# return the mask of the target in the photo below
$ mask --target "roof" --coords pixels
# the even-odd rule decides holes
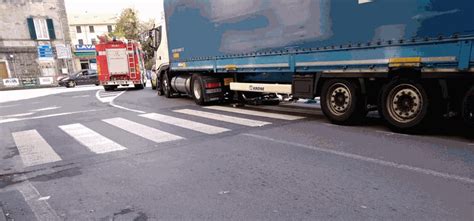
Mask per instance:
[[[117,19],[119,15],[117,14],[104,14],[90,13],[87,12],[83,13],[74,13],[68,14],[68,19],[69,25],[73,26],[74,25],[101,25],[116,24]]]

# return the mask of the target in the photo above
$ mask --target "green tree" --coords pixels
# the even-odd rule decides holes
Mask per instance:
[[[138,13],[135,9],[131,8],[127,8],[122,11],[122,12],[119,18],[118,18],[115,30],[113,33],[113,36],[118,37],[124,37],[125,39],[132,40],[139,40],[140,28],[140,22],[138,18]]]
[[[140,40],[142,47],[143,52],[144,50],[145,56],[145,63],[146,69],[150,70],[155,63],[154,56],[154,49],[150,47],[150,46],[152,39],[148,38],[147,37],[150,30],[155,27],[155,19],[151,19],[145,22],[140,22],[139,29],[141,36]]]
[[[122,12],[119,18],[118,18],[115,30],[112,35],[118,38],[124,38],[130,40],[141,41],[142,49],[145,54],[145,63],[146,69],[150,70],[154,63],[154,50],[148,45],[150,45],[146,38],[142,37],[147,35],[149,30],[153,28],[155,24],[154,18],[144,22],[140,21],[138,17],[138,13],[135,9],[131,8],[125,8]]]

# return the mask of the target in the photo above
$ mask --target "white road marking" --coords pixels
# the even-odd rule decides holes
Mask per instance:
[[[28,181],[24,181],[16,186],[17,190],[21,193],[27,203],[33,212],[37,220],[41,221],[45,220],[52,221],[57,221],[61,220],[57,214],[52,208],[46,200],[37,200],[42,198],[38,190]]]
[[[112,100],[109,104],[114,107],[125,110],[133,112],[140,114],[144,114],[147,112],[142,111],[129,108],[128,108],[121,106],[117,105],[114,103],[114,99],[112,99]]]
[[[58,126],[61,129],[79,142],[93,152],[99,154],[100,154],[128,149],[111,140],[88,128],[81,124],[71,124],[69,125]]]
[[[72,112],[59,113],[55,114],[45,115],[32,117],[26,118],[12,118],[2,119],[0,120],[0,124],[14,122],[30,120],[41,119],[55,117],[70,115],[82,113],[92,112],[99,111],[101,110],[97,110],[93,109],[93,110],[82,111]]]
[[[190,115],[209,119],[226,122],[236,124],[252,127],[259,127],[271,124],[270,122],[266,122],[262,121],[248,119],[230,116],[226,115],[218,114],[207,112],[188,109],[182,109],[180,110],[175,110],[174,112]]]
[[[12,115],[0,116],[0,119],[9,118],[21,117],[33,115],[35,113],[31,113],[32,112],[28,113],[14,114]]]
[[[162,131],[156,129],[145,125],[140,124],[121,118],[113,118],[111,119],[102,120],[105,122],[121,129],[149,140],[159,143],[167,142],[172,141],[184,139],[185,138],[175,135]]]
[[[291,120],[289,121],[304,119],[304,118],[305,117],[282,114],[270,113],[266,112],[256,111],[238,108],[234,108],[221,106],[210,106],[204,108],[208,109],[222,111],[235,113],[247,115],[263,117],[276,119],[285,120]]]
[[[116,94],[116,96],[110,96],[106,95],[105,97],[101,95],[101,92],[105,92],[102,90],[98,90],[96,93],[96,98],[100,101],[104,103],[109,103],[109,105],[110,105],[117,108],[133,112],[141,114],[145,114],[146,112],[129,108],[128,108],[118,105],[117,106],[114,102],[115,99],[127,91],[115,92],[110,92],[106,94]]]
[[[150,114],[139,115],[142,117],[172,125],[188,129],[207,134],[217,134],[229,131],[231,130],[224,128],[205,124],[192,121],[173,117],[159,114],[155,113],[148,113]]]
[[[18,106],[21,104],[16,104],[14,105],[1,105],[0,108],[6,108]]]
[[[102,99],[103,98],[115,97],[118,95],[116,94],[102,94],[100,95]]]
[[[37,200],[41,201],[48,200],[52,197],[50,196],[46,196],[45,197],[41,197]]]
[[[58,109],[61,107],[55,106],[51,106],[53,107],[48,107],[44,108],[31,110],[33,112],[38,112],[52,110]]]
[[[19,151],[23,163],[26,167],[55,162],[61,161],[61,158],[53,149],[36,130],[25,131],[12,133],[15,143]]]
[[[126,92],[126,90],[119,92],[106,92],[103,90],[98,90],[96,93],[96,98],[100,101],[104,103],[110,103],[116,98],[120,96],[124,93]],[[103,97],[102,94],[104,93],[114,95],[116,96],[107,96]]]
[[[41,97],[58,94],[65,93],[79,92],[86,91],[96,90],[100,87],[91,86],[93,87],[85,86],[87,87],[65,88],[52,88],[36,89],[32,90],[30,89],[18,90],[4,91],[0,91],[0,103],[4,103],[8,102],[24,100],[34,98]],[[31,103],[34,104],[35,102]]]
[[[321,152],[335,155],[347,158],[376,164],[389,167],[405,170],[409,171],[442,178],[447,179],[454,180],[465,183],[474,184],[474,179],[469,178],[451,174],[439,172],[433,170],[416,167],[398,163],[377,159],[349,153],[328,149],[302,144],[280,140],[268,137],[252,134],[242,134],[242,135],[259,139],[287,145],[293,146],[310,149]]]
[[[86,98],[91,96],[89,95],[80,95],[71,97],[72,98]]]

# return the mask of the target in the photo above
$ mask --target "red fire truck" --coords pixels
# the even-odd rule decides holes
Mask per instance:
[[[107,91],[115,90],[118,86],[129,86],[133,85],[138,89],[143,89],[146,85],[146,72],[144,64],[144,55],[142,51],[141,46],[139,43],[132,41],[127,42],[114,39],[110,41],[101,41],[101,44],[96,45],[98,69],[98,74],[100,83],[104,88]]]

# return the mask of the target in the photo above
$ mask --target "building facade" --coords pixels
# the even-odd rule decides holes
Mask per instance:
[[[0,34],[0,88],[9,87],[21,87],[47,85],[55,84],[56,77],[64,73],[68,73],[72,71],[72,62],[70,50],[71,40],[69,34],[67,17],[64,0],[4,0],[0,2]]]
[[[80,14],[69,14],[69,29],[74,51],[74,64],[75,70],[90,69],[97,69],[95,48],[95,44],[99,42],[98,37],[113,32],[115,28],[118,14],[92,14],[87,12]]]

